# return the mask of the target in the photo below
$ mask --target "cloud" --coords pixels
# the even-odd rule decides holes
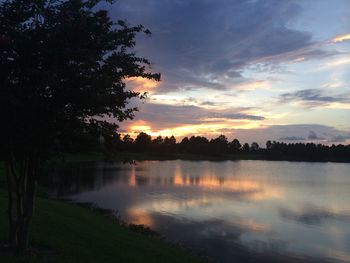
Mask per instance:
[[[335,113],[334,121],[329,119],[317,120],[321,123],[341,123],[340,119],[345,111],[350,108],[350,95],[346,89],[348,81],[346,68],[350,61],[348,55],[340,56],[348,51],[347,44],[331,45],[330,38],[334,42],[347,41],[347,34],[331,38],[337,34],[334,28],[324,31],[321,23],[313,21],[309,27],[305,22],[312,7],[320,7],[319,3],[304,4],[299,1],[285,1],[273,0],[269,1],[253,0],[242,1],[220,0],[215,1],[209,0],[130,0],[117,2],[108,8],[114,18],[127,20],[131,25],[142,24],[152,31],[152,37],[137,36],[136,54],[149,58],[152,62],[153,70],[162,72],[162,81],[156,85],[133,80],[129,84],[137,90],[148,90],[152,95],[150,104],[142,105],[135,118],[139,128],[148,127],[148,131],[157,132],[165,130],[171,135],[175,128],[182,130],[175,134],[215,136],[222,132],[231,137],[237,134],[249,142],[257,140],[262,143],[267,139],[289,141],[318,141],[323,138],[323,142],[348,142],[346,132],[327,126],[314,126],[313,114],[303,115],[303,122],[310,123],[304,126],[283,125],[279,126],[260,126],[266,123],[271,124],[273,120],[285,123],[294,120],[293,113],[294,107],[322,107]],[[333,74],[344,84],[336,89],[323,86]],[[328,15],[327,11],[343,9],[341,4],[329,6],[320,17]],[[238,109],[240,105],[260,108],[258,109]],[[316,139],[309,138],[309,131],[316,132]],[[286,115],[286,107],[291,112],[292,117]]]
[[[262,61],[256,61],[254,65],[260,65],[251,67],[252,68],[257,67],[258,71],[262,72],[265,71],[273,73],[273,72],[284,73],[288,73],[286,67],[283,67],[279,64],[283,63],[294,64],[294,63],[305,62],[311,60],[318,60],[339,55],[343,55],[345,52],[340,52],[336,50],[330,50],[322,49],[322,46],[326,43],[315,43],[308,46],[293,50],[292,51],[276,55],[269,57],[265,57],[260,60]]]
[[[311,207],[309,208],[305,208],[303,211],[299,212],[294,212],[294,211],[283,208],[282,207],[279,211],[280,215],[284,218],[294,220],[301,223],[309,225],[319,225],[324,223],[327,221],[335,220],[340,221],[349,222],[350,218],[350,215],[347,213],[342,213],[336,212],[329,210]]]
[[[171,105],[152,103],[147,103],[140,106],[140,112],[136,113],[135,121],[139,121],[141,120],[150,124],[155,130],[176,127],[180,125],[187,125],[211,123],[215,122],[219,119],[240,120],[248,120],[255,121],[264,119],[264,117],[245,113],[244,111],[251,108],[231,108],[224,110],[218,110],[216,111],[197,106],[187,105]]]
[[[350,133],[343,135],[335,135],[331,137],[328,141],[328,142],[333,143],[343,143],[350,139]]]
[[[310,142],[327,144],[340,143],[350,143],[350,130],[341,130],[327,125],[311,124],[301,124],[281,125],[261,126],[264,116],[257,115],[248,113],[259,110],[252,108],[231,108],[223,110],[217,110],[189,105],[186,106],[149,103],[141,106],[140,112],[136,113],[136,119],[130,122],[125,122],[121,125],[123,129],[133,133],[143,131],[150,133],[152,136],[161,135],[165,136],[174,135],[180,139],[185,136],[200,135],[212,138],[222,134],[226,136],[231,140],[236,137],[242,142],[250,142],[257,141],[259,145],[264,146],[267,140],[283,141],[287,143],[296,142]]]
[[[338,67],[342,67],[346,65],[350,64],[350,56],[348,55],[347,55],[340,58],[334,60],[327,63],[322,67],[319,69],[332,69]]]
[[[300,142],[317,142],[325,144],[340,143],[350,143],[350,130],[341,130],[330,126],[314,124],[294,124],[290,125],[275,125],[267,126],[259,128],[247,129],[236,129],[226,130],[224,134],[231,138],[238,138],[242,142],[248,142],[257,141],[260,145],[264,145],[267,140],[283,141],[287,143]]]
[[[318,137],[316,133],[317,132],[311,131],[310,130],[308,137],[309,140],[316,140],[316,141],[320,140],[324,140],[326,138],[322,137]]]
[[[154,92],[154,90],[158,87],[160,83],[154,80],[138,77],[133,77],[126,79],[125,82],[129,89],[133,91],[140,92]]]
[[[350,33],[347,34],[339,35],[330,40],[331,43],[338,43],[346,41],[349,41],[350,39]]]
[[[241,113],[228,113],[226,114],[219,114],[220,117],[230,119],[240,119],[257,120],[262,120],[266,119],[262,116],[253,115]]]
[[[297,136],[292,136],[282,137],[278,139],[282,141],[293,142],[312,141],[325,141],[326,139],[325,137],[319,137],[315,131],[309,131],[307,137]],[[342,136],[338,138],[344,142],[345,140],[346,142],[346,136]],[[336,136],[332,138],[327,139],[330,141],[333,140]]]
[[[304,141],[305,139],[304,137],[292,136],[287,137],[289,136],[285,137],[278,138],[280,139],[278,140],[285,141]]]
[[[297,102],[301,102],[304,106],[311,107],[326,105],[327,105],[331,103],[350,103],[350,98],[348,94],[338,95],[324,95],[324,91],[320,89],[303,89],[305,90],[301,90],[289,93],[284,93],[279,96],[279,102],[283,103],[287,103],[295,101]]]
[[[232,88],[230,84],[245,81],[241,73],[244,68],[255,63],[266,63],[273,64],[292,61],[299,57],[310,58],[318,58],[331,55],[330,53],[319,48],[312,39],[312,35],[307,32],[294,29],[287,26],[298,16],[302,9],[296,1],[237,1],[221,0],[215,1],[203,0],[199,1],[193,0],[162,1],[152,0],[146,1],[135,0],[117,2],[111,10],[112,14],[119,18],[125,18],[133,24],[143,24],[151,29],[153,33],[151,38],[139,38],[138,52],[152,59],[156,69],[161,69],[164,79],[158,92],[165,92],[180,89],[199,89],[203,88],[220,89]]]

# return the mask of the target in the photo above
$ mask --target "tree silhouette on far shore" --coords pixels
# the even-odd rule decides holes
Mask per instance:
[[[289,143],[270,141],[266,141],[266,148],[261,148],[257,142],[247,143],[241,144],[239,140],[235,138],[230,143],[224,134],[210,140],[202,136],[198,136],[184,137],[181,141],[177,142],[174,136],[166,137],[158,136],[152,140],[151,136],[143,132],[137,136],[134,142],[130,135],[125,135],[123,140],[115,144],[119,146],[112,149],[115,152],[123,151],[132,152],[142,152],[178,154],[197,154],[209,157],[228,159],[254,159],[277,160],[321,161],[329,161],[350,162],[350,145],[326,145],[310,143]],[[143,144],[139,142],[142,138]]]

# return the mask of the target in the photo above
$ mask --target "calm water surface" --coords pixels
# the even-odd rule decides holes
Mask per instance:
[[[96,163],[83,165],[57,172],[61,175],[52,177],[53,193],[58,196],[67,197],[80,202],[92,202],[103,208],[117,210],[123,219],[131,223],[148,225],[173,241],[182,243],[218,262],[232,262],[237,259],[246,262],[318,262],[322,259],[326,262],[350,262],[350,164],[255,161],[230,161],[220,162],[198,161],[178,161],[139,161],[136,165]]]

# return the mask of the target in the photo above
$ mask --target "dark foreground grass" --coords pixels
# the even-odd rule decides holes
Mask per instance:
[[[37,256],[20,257],[0,252],[0,263],[15,262],[55,262],[66,263],[70,262],[74,263],[83,262],[119,262],[123,263],[130,262],[199,262],[199,260],[186,251],[166,243],[161,240],[135,233],[125,227],[118,225],[111,219],[86,208],[53,200],[41,196],[36,199],[36,207],[35,214],[31,228],[31,243],[36,247],[40,248]],[[6,241],[8,228],[7,224],[6,209],[7,203],[3,172],[0,167],[0,241]]]

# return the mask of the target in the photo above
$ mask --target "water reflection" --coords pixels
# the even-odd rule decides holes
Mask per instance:
[[[285,218],[288,219],[296,220],[296,221],[304,224],[313,225],[319,225],[325,223],[332,220],[343,221],[346,223],[350,223],[350,213],[345,211],[336,211],[321,209],[323,208],[308,207],[299,212],[297,212],[282,208],[280,210],[280,215]]]
[[[52,194],[71,198],[84,202],[93,202],[102,207],[117,210],[130,223],[145,224],[157,230],[173,241],[184,243],[220,262],[232,262],[232,259],[248,262],[288,262],[321,262],[350,262],[350,231],[348,227],[350,219],[350,164],[300,163],[252,161],[227,162],[151,161],[132,165],[96,163],[54,172],[49,183],[54,186]]]

